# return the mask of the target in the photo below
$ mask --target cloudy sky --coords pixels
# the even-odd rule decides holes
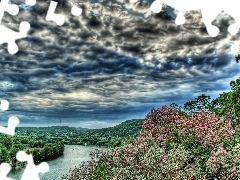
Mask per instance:
[[[240,69],[234,58],[239,49],[239,34],[232,36],[227,32],[227,27],[235,20],[222,11],[213,23],[220,28],[220,34],[214,38],[209,36],[203,23],[200,10],[185,13],[186,21],[185,25],[177,26],[174,22],[178,11],[168,7],[158,14],[149,14],[149,8],[152,1],[142,1],[132,5],[126,0],[120,1],[82,1],[78,0],[72,1],[63,0],[59,1],[55,13],[65,15],[65,25],[59,26],[54,22],[45,20],[50,1],[38,0],[36,5],[32,7],[24,5],[24,1],[12,0],[11,2],[20,6],[20,12],[16,17],[5,13],[2,24],[11,29],[18,31],[18,26],[21,21],[27,21],[32,25],[27,37],[16,41],[20,49],[18,53],[10,55],[7,50],[7,44],[0,45],[0,97],[10,102],[9,111],[1,112],[0,123],[5,125],[9,116],[14,115],[18,117],[20,121],[19,126],[39,126],[58,125],[61,118],[62,125],[77,126],[91,128],[99,128],[113,126],[128,119],[139,118],[145,118],[146,114],[153,108],[157,108],[175,102],[180,105],[204,93],[214,98],[224,91],[230,90],[229,82],[238,78]],[[78,17],[71,15],[71,9],[74,5],[83,9],[82,15]]]

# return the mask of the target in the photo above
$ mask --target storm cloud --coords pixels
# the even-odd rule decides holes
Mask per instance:
[[[144,118],[151,108],[175,102],[181,104],[203,93],[208,94],[215,98],[218,94],[230,89],[229,82],[239,77],[239,67],[234,58],[239,48],[239,33],[233,37],[227,31],[227,27],[234,22],[233,18],[222,12],[213,23],[220,28],[220,34],[214,38],[209,36],[203,23],[200,10],[185,13],[186,21],[185,25],[177,26],[174,22],[178,11],[166,6],[159,14],[149,13],[149,7],[152,1],[141,1],[132,5],[127,1],[77,1],[73,3],[63,0],[59,0],[55,13],[65,15],[65,25],[57,26],[55,22],[45,20],[50,2],[38,0],[36,5],[32,7],[25,6],[23,1],[10,1],[20,6],[20,13],[14,17],[5,13],[2,24],[9,28],[18,31],[18,26],[21,21],[28,21],[32,27],[27,37],[16,41],[20,50],[14,56],[8,53],[6,44],[0,45],[0,93],[2,98],[10,101],[10,109],[1,116],[1,122],[5,122],[8,116],[13,114],[19,117],[20,122],[36,124],[45,123],[57,123],[60,117],[71,123],[94,121],[104,122],[109,125],[131,118]],[[72,6],[80,7],[83,11],[81,16],[77,17],[70,14]]]

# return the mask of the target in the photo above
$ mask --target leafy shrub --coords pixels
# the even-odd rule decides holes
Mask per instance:
[[[224,147],[227,151],[231,151],[236,145],[240,144],[240,137],[237,135],[234,136],[229,139],[224,141]]]
[[[105,165],[101,163],[99,163],[94,171],[91,173],[90,180],[97,180],[95,179],[104,180],[108,180],[112,178],[112,174],[111,169],[110,167]]]
[[[90,169],[87,179],[92,175],[97,174],[99,179],[112,176],[112,180],[135,179],[133,180],[172,179],[215,179],[240,178],[239,163],[240,156],[239,139],[232,139],[235,132],[230,122],[218,117],[214,114],[205,111],[201,111],[189,117],[185,117],[169,107],[164,106],[161,109],[153,110],[147,115],[143,124],[143,128],[135,142],[124,146],[117,147],[106,152],[91,154],[92,158],[97,158],[97,160],[92,159],[84,169]],[[82,173],[76,168],[73,178],[83,179]],[[101,169],[103,174],[99,173]],[[233,150],[229,150],[232,146]],[[230,151],[223,148],[225,147]]]

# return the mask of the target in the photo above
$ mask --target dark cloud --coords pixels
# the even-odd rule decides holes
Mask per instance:
[[[166,6],[159,14],[149,14],[149,6],[153,1],[140,1],[131,6],[128,1],[105,1],[99,2],[79,1],[74,4],[64,0],[59,1],[55,12],[66,16],[64,26],[57,26],[55,22],[45,20],[50,2],[38,0],[36,5],[31,8],[22,5],[24,1],[11,1],[22,6],[19,13],[15,18],[7,14],[3,19],[3,24],[12,29],[18,31],[18,24],[22,21],[30,21],[31,29],[27,37],[16,41],[20,50],[14,55],[8,54],[6,44],[1,45],[0,62],[0,91],[1,97],[9,100],[11,105],[10,110],[5,115],[17,114],[24,123],[50,122],[58,122],[60,116],[70,122],[97,120],[102,121],[115,121],[138,117],[144,118],[152,107],[157,107],[174,102],[181,104],[203,93],[216,97],[220,93],[229,89],[229,82],[238,77],[239,67],[235,62],[234,57],[239,41],[239,35],[231,36],[227,31],[227,27],[234,21],[231,17],[223,13],[212,23],[220,27],[220,35],[212,39],[207,33],[199,10],[185,13],[186,23],[180,27],[174,23],[176,15],[175,10]],[[73,5],[83,8],[82,16],[76,17],[70,14]]]

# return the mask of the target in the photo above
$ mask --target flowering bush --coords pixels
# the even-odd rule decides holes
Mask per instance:
[[[160,109],[153,110],[147,115],[142,127],[142,131],[137,139],[134,143],[115,148],[105,152],[95,152],[92,162],[85,166],[90,171],[86,179],[88,179],[98,172],[98,179],[105,179],[106,175],[110,179],[118,180],[131,179],[135,180],[160,179],[210,179],[217,178],[221,179],[234,178],[240,178],[239,169],[240,150],[239,145],[233,139],[235,132],[229,120],[225,120],[205,111],[201,111],[188,118],[180,114],[175,110],[165,106]],[[71,173],[78,177],[82,176],[80,170],[76,170]],[[100,175],[98,163],[101,167],[105,174]]]
[[[213,153],[206,163],[207,168],[208,166],[209,171],[212,175],[212,176],[216,177],[220,179],[235,179],[240,177],[240,144],[239,144],[233,148],[231,152],[227,152],[222,145],[219,146],[217,152]]]

